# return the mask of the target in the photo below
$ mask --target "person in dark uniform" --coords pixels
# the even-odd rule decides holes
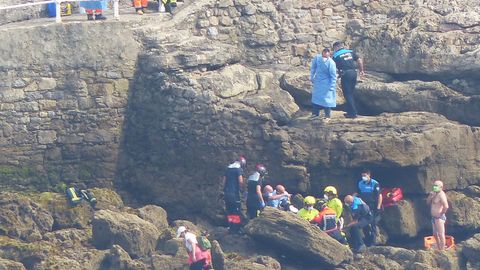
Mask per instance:
[[[353,221],[344,227],[345,229],[350,228],[350,235],[352,240],[353,252],[360,253],[365,251],[366,247],[363,239],[361,235],[361,230],[366,238],[371,232],[369,229],[373,218],[370,210],[367,204],[363,200],[358,197],[350,195],[347,195],[344,200],[345,206],[349,207],[352,215]]]
[[[338,41],[333,44],[334,55],[333,53],[333,59],[336,64],[337,69],[339,74],[341,78],[341,83],[342,91],[346,101],[346,109],[347,111],[345,115],[348,118],[357,118],[357,111],[354,98],[355,88],[357,81],[357,71],[355,62],[357,63],[360,75],[364,77],[364,68],[363,61],[354,51],[344,48],[342,42]]]
[[[367,245],[376,245],[376,224],[380,218],[380,214],[382,203],[382,195],[380,191],[380,187],[379,182],[372,178],[370,170],[364,169],[361,174],[362,178],[358,183],[358,195],[369,207],[371,211],[372,215],[371,232],[369,237],[367,240]]]
[[[238,160],[229,165],[226,170],[223,178],[224,188],[224,196],[226,212],[227,216],[227,220],[229,227],[230,233],[239,233],[241,224],[241,202],[240,193],[242,189],[244,191],[243,168],[246,164],[246,160],[244,156],[240,156]]]
[[[266,167],[262,164],[256,164],[256,171],[251,175],[249,177],[247,181],[247,199],[246,203],[247,207],[247,213],[249,218],[252,219],[258,216],[259,211],[265,207],[265,202],[262,193],[262,189],[263,181],[264,177],[267,173]]]

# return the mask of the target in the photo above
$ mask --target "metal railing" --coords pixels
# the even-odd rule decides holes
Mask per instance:
[[[44,1],[27,3],[8,6],[0,6],[0,10],[4,10],[18,8],[31,6],[42,5],[51,3],[55,3],[56,5],[56,15],[55,22],[58,23],[62,22],[61,15],[61,3],[64,2],[81,2],[88,1],[99,2],[103,0],[47,0],[49,1]],[[113,2],[114,18],[118,20],[119,18],[119,0],[113,0]]]

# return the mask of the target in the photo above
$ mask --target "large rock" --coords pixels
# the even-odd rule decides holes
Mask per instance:
[[[203,75],[198,81],[202,88],[206,90],[212,90],[217,95],[222,98],[228,98],[258,90],[258,86],[256,74],[254,71],[239,64],[227,66],[219,72],[211,72]]]
[[[255,239],[261,242],[268,242],[270,246],[279,249],[285,250],[313,263],[317,262],[326,266],[337,266],[352,259],[352,252],[346,247],[323,232],[317,227],[289,212],[285,212],[274,208],[267,207],[258,218],[251,220],[245,228],[246,232]]]
[[[363,50],[367,62],[376,63],[367,67],[376,71],[398,74],[411,74],[416,77],[422,74],[437,76],[460,77],[478,73],[480,66],[478,59],[478,43],[474,42],[457,43],[450,41],[459,39],[466,40],[475,40],[478,30],[478,23],[480,19],[478,15],[479,7],[471,2],[463,0],[450,1],[447,5],[444,1],[432,1],[417,4],[403,7],[402,12],[395,13],[382,23],[368,29],[363,29],[357,49]],[[370,14],[375,17],[381,14],[387,14],[391,11],[398,10],[399,6],[382,3],[378,11],[373,9]]]
[[[109,252],[105,256],[103,260],[101,265],[101,269],[108,270],[132,270],[151,269],[140,262],[132,260],[129,255],[126,251],[122,249],[122,247],[117,245],[113,245]]]
[[[0,259],[0,270],[26,270],[26,269],[22,263],[5,259],[1,258]]]
[[[151,223],[144,220],[133,214],[115,212],[108,210],[101,210],[96,212],[92,223],[92,241],[95,246],[100,249],[110,248],[114,243],[120,246],[133,258],[136,258],[148,255],[155,250],[159,233],[156,227]]]
[[[158,206],[154,205],[147,205],[143,207],[138,209],[137,209],[139,217],[151,223],[156,226],[157,229],[160,234],[162,233],[169,228],[169,226],[167,218],[167,212],[162,208]]]
[[[5,192],[0,194],[0,234],[21,239],[27,241],[36,241],[42,239],[42,235],[47,232],[51,231],[54,220],[49,212],[44,209],[38,204],[29,199],[28,197],[12,193]]]
[[[395,239],[409,238],[416,237],[421,230],[429,229],[428,225],[430,225],[429,220],[429,209],[425,202],[420,200],[410,201],[412,200],[403,200],[395,205],[385,208],[382,214],[382,218],[381,222],[382,226],[386,231],[389,237]]]
[[[475,234],[474,236],[462,243],[462,254],[467,258],[468,262],[475,266],[480,267],[480,234]]]
[[[466,195],[461,192],[455,191],[447,191],[447,196],[449,203],[449,209],[447,213],[448,227],[454,230],[459,232],[472,231],[477,231],[480,227],[480,198]]]
[[[382,82],[371,80],[367,80],[357,85],[357,99],[360,111],[364,113],[373,114],[378,114],[384,112],[426,111],[438,113],[443,115],[450,119],[472,125],[478,125],[480,122],[479,114],[480,110],[478,95],[459,92],[437,81],[431,82],[427,82],[416,80],[401,82]]]

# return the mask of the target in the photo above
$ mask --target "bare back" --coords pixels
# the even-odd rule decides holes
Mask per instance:
[[[448,204],[446,195],[444,191],[443,190],[433,195],[431,203],[431,216],[434,217],[438,217],[444,214],[448,208]]]

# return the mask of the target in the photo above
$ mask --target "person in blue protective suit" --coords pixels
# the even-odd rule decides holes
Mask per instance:
[[[372,178],[371,177],[371,171],[368,169],[363,169],[361,174],[361,178],[358,183],[358,195],[369,207],[372,213],[373,219],[372,218],[371,231],[370,238],[367,239],[367,246],[376,245],[376,238],[377,230],[376,223],[379,221],[380,217],[382,202],[383,198],[381,193],[380,186],[379,182]]]
[[[346,101],[346,112],[345,116],[348,118],[357,118],[357,112],[354,95],[355,91],[355,87],[357,82],[357,68],[356,63],[358,64],[358,68],[361,76],[364,77],[364,68],[363,61],[354,51],[344,48],[342,42],[338,41],[333,44],[334,55],[333,53],[333,59],[335,62],[341,79],[341,83],[342,91]]]
[[[344,200],[345,205],[350,208],[352,214],[353,220],[350,224],[347,225],[343,228],[350,228],[350,234],[352,242],[353,251],[359,253],[365,251],[366,247],[362,238],[361,234],[361,230],[363,230],[365,236],[367,237],[371,234],[370,226],[372,222],[373,217],[371,213],[370,209],[366,203],[358,197],[347,195]]]
[[[260,210],[261,210],[265,207],[265,203],[261,189],[263,184],[263,180],[267,172],[266,167],[262,164],[257,164],[255,172],[248,177],[247,184],[247,199],[246,203],[247,207],[247,213],[249,218],[252,219],[258,216]]]
[[[324,49],[321,55],[318,55],[312,60],[310,74],[310,79],[313,83],[312,98],[311,100],[312,104],[312,118],[318,118],[321,109],[325,110],[325,122],[329,122],[331,115],[331,108],[336,107],[336,81],[337,75],[335,62],[330,57],[330,49]]]

